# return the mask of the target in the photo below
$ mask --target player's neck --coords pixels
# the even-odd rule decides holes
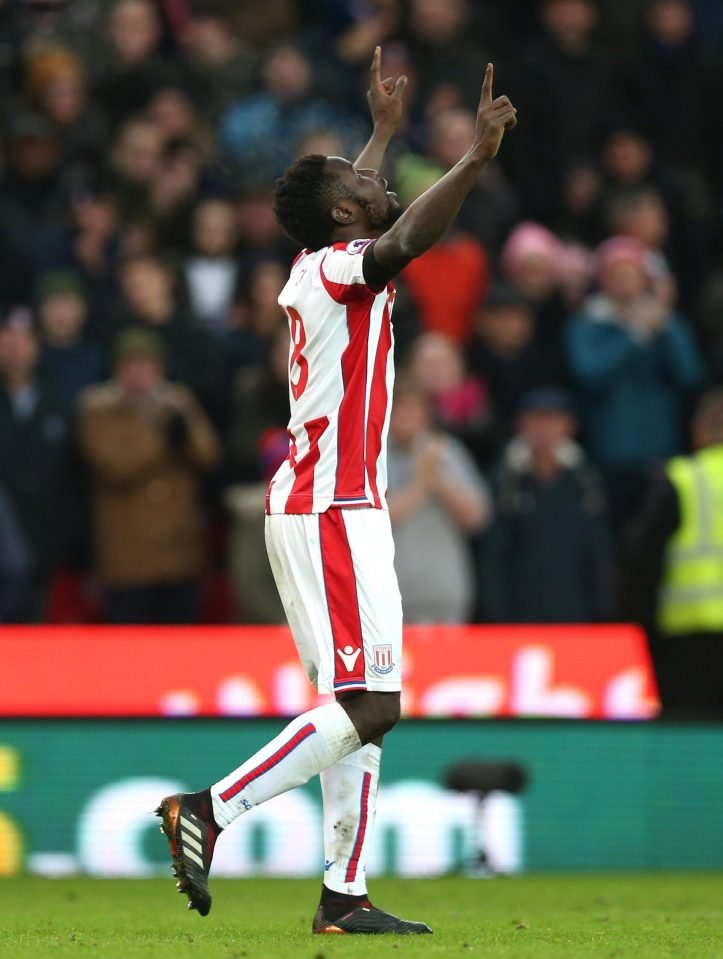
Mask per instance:
[[[338,227],[333,233],[332,243],[343,243],[347,244],[359,239],[377,239],[384,230],[375,229],[364,223],[356,223],[343,227]]]

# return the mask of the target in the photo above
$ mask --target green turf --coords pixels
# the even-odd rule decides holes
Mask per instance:
[[[434,937],[384,938],[313,936],[308,931],[319,884],[311,881],[265,880],[214,881],[214,911],[205,919],[185,910],[185,897],[176,896],[172,881],[14,878],[0,881],[0,958],[33,959],[94,956],[103,959],[333,959],[340,957],[432,957],[436,959],[460,956],[513,959],[551,959],[559,957],[622,959],[719,959],[723,954],[723,930],[721,924],[721,876],[712,874],[660,874],[641,876],[540,876],[492,880],[375,880],[374,897],[379,904],[406,917],[427,920],[435,929]]]

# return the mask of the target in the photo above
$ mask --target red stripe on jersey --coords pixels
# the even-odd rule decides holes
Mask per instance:
[[[365,283],[344,284],[328,279],[324,271],[324,262],[323,259],[319,266],[322,282],[328,294],[339,304],[348,304],[353,301],[369,299],[373,299],[375,295]],[[346,244],[334,244],[332,249],[337,250],[346,248]]]
[[[350,302],[347,306],[347,325],[350,339],[341,360],[344,394],[339,407],[337,426],[337,467],[334,500],[358,499],[366,496],[365,456],[364,445],[366,413],[367,361],[371,309],[374,301],[373,296],[361,302]]]
[[[295,459],[297,455],[296,440],[289,430],[290,446],[289,462],[295,472],[295,479],[285,507],[285,512],[295,514],[308,513],[312,512],[313,504],[314,470],[320,458],[319,442],[323,434],[329,425],[329,418],[325,416],[304,423],[309,443],[309,451],[299,460]]]
[[[335,685],[343,685],[356,680],[360,689],[366,686],[365,662],[356,581],[351,553],[342,510],[332,508],[319,515],[319,527],[321,554],[327,602],[333,640],[335,668]]]
[[[392,343],[390,306],[395,291],[390,287],[390,293],[384,308],[380,333],[373,369],[366,437],[366,467],[375,507],[382,508],[377,485],[377,464],[382,448],[382,435],[387,413],[388,394],[386,377],[388,358]]]

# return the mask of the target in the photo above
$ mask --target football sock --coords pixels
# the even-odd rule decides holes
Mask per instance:
[[[304,783],[351,752],[359,749],[361,744],[356,730],[343,707],[336,702],[309,710],[295,719],[275,738],[237,769],[211,787],[214,817],[221,828],[225,828],[240,815],[271,798]]]
[[[325,867],[324,885],[331,891],[353,897],[363,897],[366,893],[366,861],[372,834],[381,761],[381,748],[373,744],[368,744],[351,753],[323,771],[320,776],[323,800]]]

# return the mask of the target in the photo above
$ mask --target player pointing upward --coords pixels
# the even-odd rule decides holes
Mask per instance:
[[[279,299],[291,329],[289,456],[270,484],[267,499],[266,542],[272,568],[303,666],[321,693],[335,693],[335,701],[304,713],[238,768],[203,792],[166,797],[159,807],[181,889],[203,916],[212,906],[207,881],[215,841],[222,830],[257,805],[320,774],[324,807],[325,879],[312,930],[319,933],[431,933],[426,924],[401,920],[372,906],[367,898],[365,867],[375,809],[383,735],[391,730],[400,716],[402,607],[393,564],[394,546],[385,502],[387,433],[393,381],[392,278],[445,234],[485,163],[497,154],[505,131],[516,125],[516,112],[507,97],[492,98],[493,66],[487,65],[477,117],[474,143],[456,165],[403,212],[379,171],[386,147],[399,121],[406,78],[381,81],[381,50],[375,50],[369,98],[375,132],[357,161],[315,155],[299,158],[276,184],[276,214],[284,230],[302,247]]]

